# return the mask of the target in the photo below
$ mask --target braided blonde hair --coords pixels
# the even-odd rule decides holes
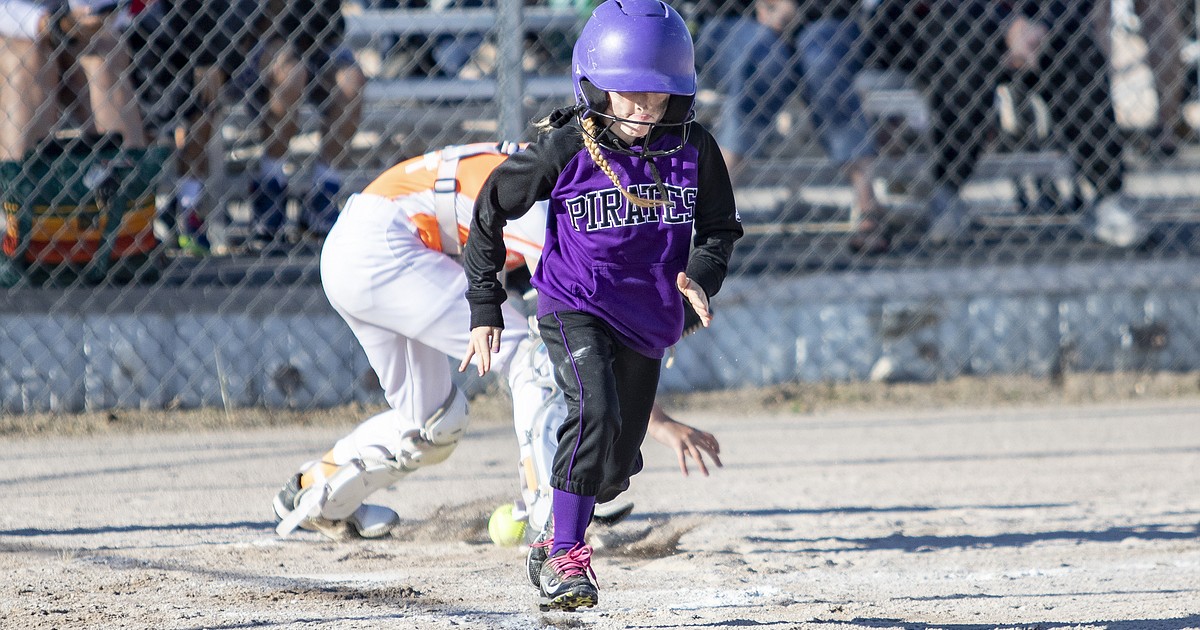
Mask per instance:
[[[584,130],[583,137],[584,144],[593,160],[603,173],[608,177],[627,200],[634,205],[642,208],[665,207],[669,203],[664,199],[649,199],[634,195],[621,185],[619,179],[606,159],[601,152],[600,147],[594,138],[597,134],[596,122],[590,117],[580,116],[581,124]]]

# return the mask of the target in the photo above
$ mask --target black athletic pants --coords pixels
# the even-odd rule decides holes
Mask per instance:
[[[540,333],[555,368],[556,382],[564,393],[569,413],[558,433],[558,447],[553,464],[551,483],[553,488],[584,496],[595,496],[598,502],[609,501],[628,488],[629,478],[642,468],[640,448],[645,435],[658,384],[661,360],[649,358],[629,348],[605,322],[595,316],[576,311],[559,311],[539,318]]]

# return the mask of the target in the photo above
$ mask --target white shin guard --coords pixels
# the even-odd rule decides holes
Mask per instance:
[[[546,400],[533,417],[533,425],[518,433],[521,459],[518,472],[522,479],[522,498],[531,531],[539,532],[546,528],[551,515],[553,490],[550,481],[557,444],[557,432],[565,416],[566,408],[561,394]]]
[[[455,445],[464,434],[469,422],[468,409],[466,397],[457,387],[452,386],[451,392],[444,403],[428,418],[422,423],[421,437],[431,443],[440,446]]]
[[[388,448],[378,445],[371,448],[379,456],[358,458],[338,467],[334,473],[303,490],[295,509],[278,523],[277,532],[285,537],[305,521],[311,519],[322,519],[328,521],[342,521],[358,515],[367,497],[379,490],[389,487],[414,470],[444,461],[454,451],[468,424],[466,397],[455,387],[444,404],[422,423],[422,427],[405,433],[401,438],[398,451],[394,453]],[[376,520],[369,514],[362,514],[367,521]]]
[[[280,521],[275,531],[281,536],[287,536],[298,527],[303,526],[329,534],[325,529],[353,517],[364,507],[363,502],[373,492],[391,485],[410,472],[398,466],[395,459],[355,459],[339,468],[327,478],[318,478],[315,483],[301,491],[295,508]],[[319,466],[311,471],[319,473]]]
[[[521,480],[523,511],[528,520],[530,531],[539,532],[548,524],[551,512],[552,492],[550,480],[557,443],[557,434],[566,416],[567,410],[564,398],[554,380],[554,372],[544,344],[535,335],[522,341],[513,359],[509,382],[513,400],[514,425],[518,440],[521,459],[517,470]],[[523,514],[517,513],[515,517],[520,518]]]
[[[325,481],[323,489],[324,499],[316,516],[330,520],[344,520],[353,514],[373,492],[390,486],[408,474],[409,470],[396,466],[395,460],[377,460],[373,461],[355,460],[341,467]]]

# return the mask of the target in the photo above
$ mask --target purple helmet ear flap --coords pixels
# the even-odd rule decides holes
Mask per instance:
[[[691,122],[694,118],[694,107],[695,97],[690,95],[672,95],[669,100],[666,110],[659,124],[668,125],[676,125]]]
[[[592,84],[588,79],[580,79],[578,83],[579,93],[582,98],[581,105],[585,105],[590,110],[603,113],[607,110],[609,104],[608,99],[608,93]]]

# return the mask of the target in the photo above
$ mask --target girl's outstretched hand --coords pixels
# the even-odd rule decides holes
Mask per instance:
[[[500,352],[500,344],[502,328],[489,326],[480,326],[471,330],[469,343],[462,361],[459,367],[459,372],[465,372],[473,357],[478,353],[479,359],[478,375],[482,377],[490,371],[491,363],[491,354]]]
[[[677,288],[686,298],[699,317],[701,323],[704,327],[708,327],[712,320],[712,315],[709,309],[709,305],[708,298],[703,289],[683,272],[680,272],[677,277]]]

